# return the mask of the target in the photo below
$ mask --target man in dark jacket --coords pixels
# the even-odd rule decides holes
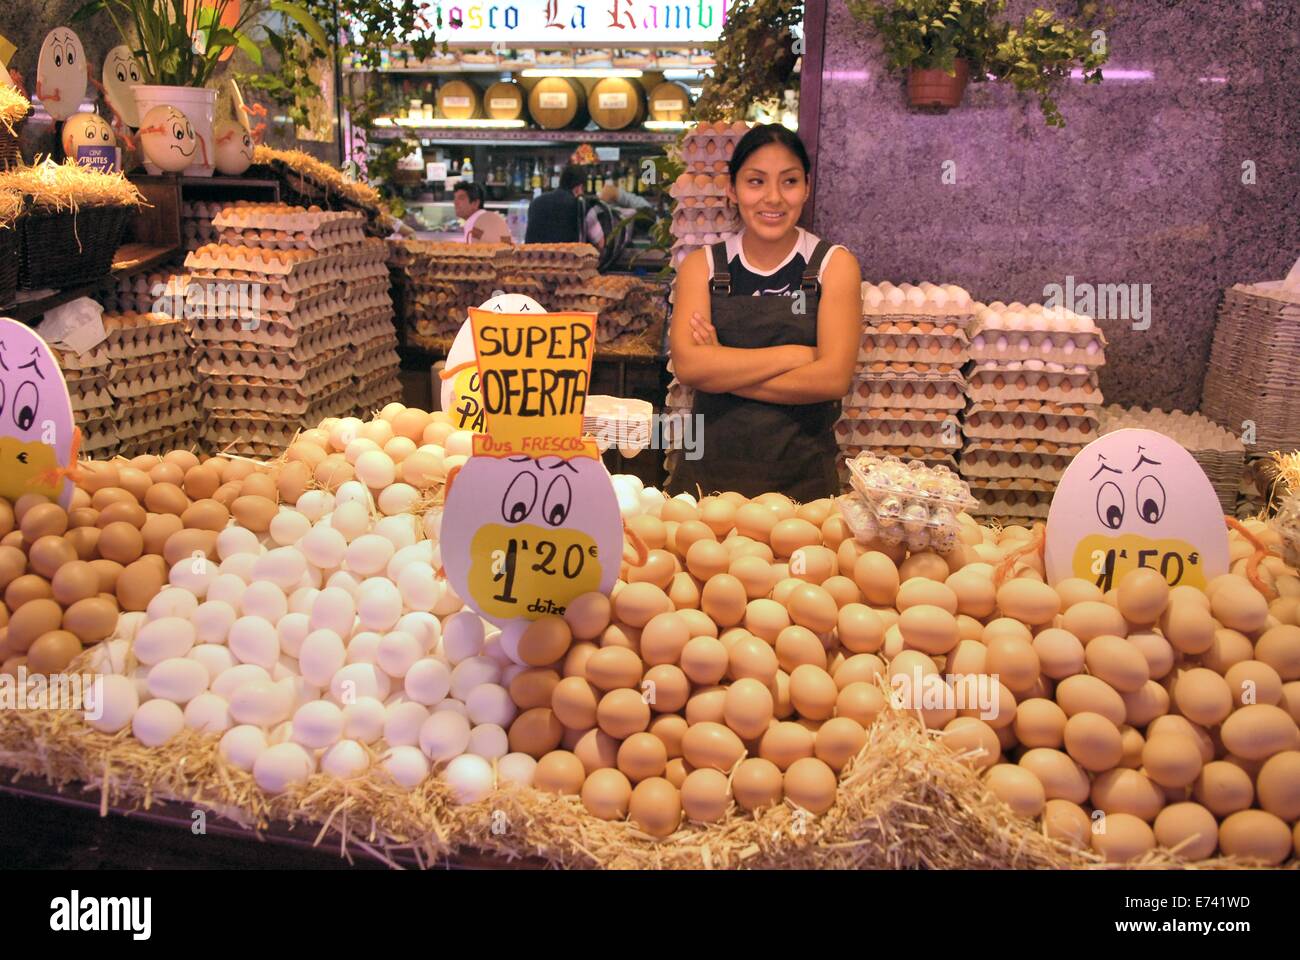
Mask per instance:
[[[529,205],[525,243],[567,243],[580,242],[583,238],[583,208],[578,198],[583,193],[585,178],[580,168],[569,164],[562,172],[559,188],[539,195],[533,199]]]

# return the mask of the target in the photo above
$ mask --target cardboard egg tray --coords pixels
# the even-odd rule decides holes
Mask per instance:
[[[353,356],[351,347],[344,347],[316,359],[310,364],[290,367],[248,366],[238,372],[231,370],[224,373],[204,373],[202,384],[205,405],[211,408],[245,407],[251,405],[240,401],[242,396],[267,401],[266,409],[284,412],[298,411],[303,408],[311,396],[328,390],[349,377]]]
[[[855,381],[843,402],[845,415],[850,415],[849,411],[861,408],[870,408],[960,411],[966,406],[963,383],[958,380],[898,379],[869,379]]]
[[[1028,411],[1023,412],[995,410],[967,410],[963,426],[963,434],[969,438],[997,440],[1046,440],[1060,443],[1085,444],[1100,436],[1096,415],[1074,416]]]
[[[725,196],[684,196],[676,199],[676,207],[688,210],[699,209],[712,209],[723,208],[729,210],[734,210],[734,206]]]
[[[1013,489],[990,489],[979,487],[972,483],[970,492],[981,502],[969,511],[972,516],[1040,520],[1046,520],[1050,508],[1052,493],[1048,491]]]
[[[682,160],[688,164],[700,162],[728,161],[734,151],[735,146],[748,130],[750,126],[743,122],[727,123],[698,123],[684,139],[682,145]]]
[[[401,382],[394,376],[379,377],[364,387],[358,387],[354,415],[367,420],[389,403],[401,401],[402,395]]]
[[[1034,359],[1068,365],[1099,367],[1105,364],[1105,339],[1099,330],[1094,333],[1051,331],[1021,331],[981,328],[971,338],[971,358],[980,363]]]
[[[182,243],[186,252],[196,249],[204,244],[217,241],[218,230],[212,225],[213,218],[218,215],[226,204],[222,202],[187,201],[182,203],[181,217]]]
[[[162,428],[140,436],[122,440],[118,447],[117,455],[130,458],[136,456],[155,453],[160,450],[190,450],[196,446],[197,434],[191,425],[178,428]]]
[[[864,343],[869,338],[882,339],[887,343],[889,338],[935,338],[945,342],[954,341],[965,347],[970,342],[965,328],[952,317],[942,316],[927,317],[919,315],[901,317],[896,315],[872,317],[864,315],[863,337]]]
[[[1095,370],[1076,366],[1065,370],[1039,369],[1015,362],[1006,364],[977,364],[967,375],[967,396],[974,401],[1035,400],[1075,404],[1099,404],[1103,401]]]
[[[111,371],[109,378],[109,390],[113,397],[120,401],[162,391],[175,392],[187,391],[195,384],[190,365],[190,354],[178,352],[172,355],[160,355],[150,362],[116,366]]]
[[[729,175],[725,172],[703,173],[693,173],[688,171],[679,175],[670,188],[669,195],[675,199],[690,197],[726,197],[726,189],[729,183]]]
[[[738,214],[734,208],[718,206],[714,207],[687,206],[679,205],[674,212],[671,225],[673,235],[679,237],[689,234],[716,233],[732,233],[739,229],[740,223]]]
[[[161,430],[176,430],[190,427],[198,419],[198,411],[195,404],[187,397],[172,396],[165,393],[157,393],[138,398],[130,404],[123,405],[115,415],[118,436],[120,440],[132,439]]]
[[[1067,453],[1033,452],[1019,452],[968,446],[961,451],[961,475],[971,483],[981,479],[1025,477],[1057,483],[1075,455],[1073,450]]]
[[[918,363],[928,365],[940,364],[958,368],[968,359],[967,347],[953,338],[925,337],[874,336],[867,334],[863,338],[858,351],[858,362],[863,363]]]
[[[195,341],[224,346],[233,345],[252,345],[255,349],[276,348],[286,348],[293,351],[305,341],[310,341],[314,345],[298,350],[298,359],[320,352],[311,334],[316,334],[323,341],[335,336],[347,341],[346,330],[338,330],[339,323],[318,323],[304,330],[274,321],[260,320],[254,326],[240,319],[220,319],[198,318],[192,321],[191,336]]]
[[[364,218],[360,213],[349,211],[308,210],[302,207],[278,203],[252,202],[235,202],[226,204],[212,219],[213,226],[224,233],[231,232],[252,241],[280,243],[287,239],[315,249],[352,242],[363,237]]]
[[[859,378],[940,380],[963,383],[960,364],[948,362],[925,363],[900,360],[865,360],[860,351],[858,361],[854,367]]]
[[[111,416],[93,418],[84,418],[79,415],[76,419],[76,426],[81,432],[80,452],[84,455],[99,457],[108,457],[119,444],[115,423]]]
[[[842,417],[835,425],[834,429],[838,443],[871,447],[896,446],[946,449],[955,453],[960,446],[961,437],[959,422],[954,414],[944,411],[910,411],[912,417],[899,419],[897,410],[872,411],[869,419],[865,417]]]
[[[497,287],[503,292],[529,296],[540,301],[546,294],[546,288],[538,278],[522,274],[513,273],[497,276]]]
[[[75,382],[67,380],[72,411],[80,417],[92,418],[96,415],[111,416],[116,402],[105,377],[95,377]]]

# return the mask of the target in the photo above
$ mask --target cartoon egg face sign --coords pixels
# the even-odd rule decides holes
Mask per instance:
[[[140,130],[142,146],[146,157],[159,168],[167,172],[180,172],[195,163],[199,150],[199,141],[192,125],[183,112],[171,106],[161,105],[153,107],[143,118]]]
[[[39,53],[37,69],[37,95],[51,117],[58,121],[65,120],[78,111],[85,96],[88,78],[84,48],[78,35],[68,27],[56,27],[47,34]]]
[[[574,459],[472,456],[456,474],[448,494],[443,515],[441,548],[443,563],[453,590],[486,619],[504,629],[548,615],[560,615],[575,596],[592,591],[611,592],[620,570],[623,538],[621,519],[612,481],[600,460],[582,456]]]
[[[448,352],[444,371],[451,371],[442,378],[440,394],[441,409],[449,413],[457,429],[467,429],[480,433],[484,431],[484,425],[475,354],[472,324],[467,318],[459,330]],[[480,308],[499,313],[547,313],[544,307],[533,298],[520,294],[498,294],[482,304]]]
[[[61,370],[45,342],[30,328],[9,318],[0,318],[0,496],[13,501],[28,493],[37,493],[59,501],[66,507],[71,500],[74,485],[64,478],[55,476],[54,471],[69,464],[72,455],[73,417],[70,398]]]
[[[236,176],[244,173],[252,163],[254,152],[253,142],[250,134],[244,127],[228,120],[220,123],[214,128],[215,152],[215,165],[218,171],[225,175]]]
[[[64,122],[62,134],[62,146],[66,157],[76,159],[78,147],[89,146],[112,147],[116,145],[116,138],[107,120],[98,114],[90,113],[79,113],[74,115]]]
[[[109,51],[104,62],[102,80],[108,103],[127,126],[134,128],[140,127],[140,117],[134,87],[142,81],[142,70],[127,46],[121,45]]]
[[[1143,565],[1161,573],[1172,586],[1184,584],[1203,588],[1214,577],[1229,571],[1228,543],[1222,508],[1210,482],[1190,453],[1171,438],[1149,430],[1121,429],[1093,441],[1075,456],[1054,494],[1048,518],[1045,560],[1049,584],[1074,576],[1088,579],[1107,591],[1131,570]]]

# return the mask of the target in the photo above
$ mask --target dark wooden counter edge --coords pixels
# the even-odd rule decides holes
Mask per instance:
[[[323,857],[341,859],[336,834],[327,834],[318,846],[314,841],[320,826],[304,821],[295,827],[281,821],[273,822],[266,830],[258,831],[230,819],[208,808],[204,808],[208,816],[206,828],[209,833],[253,843],[268,843],[316,853]],[[98,789],[77,783],[71,783],[59,788],[40,778],[32,776],[16,776],[13,770],[0,766],[0,792],[23,798],[41,800],[96,813],[101,809]],[[155,800],[148,810],[109,805],[108,815],[140,820],[188,832],[193,828],[192,811],[197,808],[177,802]],[[547,864],[535,859],[509,860],[469,850],[435,865],[440,869],[545,869]],[[408,854],[398,854],[392,859],[402,867],[418,868],[416,860]],[[352,847],[353,860],[374,860],[366,851]]]

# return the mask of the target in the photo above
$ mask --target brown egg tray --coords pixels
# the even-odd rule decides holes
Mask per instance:
[[[1042,413],[1002,411],[968,411],[963,424],[963,433],[970,438],[997,440],[1033,440],[1084,445],[1101,436],[1096,417],[1079,417]]]
[[[711,135],[694,134],[683,142],[681,155],[688,168],[704,165],[712,166],[720,163],[726,168],[734,152],[735,146],[743,136],[743,132]]]
[[[947,303],[941,305],[928,301],[921,304],[907,303],[900,304],[883,302],[875,307],[868,306],[864,300],[863,311],[864,324],[874,327],[886,327],[921,322],[918,318],[925,318],[925,322],[932,323],[941,328],[954,327],[968,333],[975,324],[972,302],[961,308]]]
[[[288,400],[281,396],[271,403],[265,402],[270,398],[253,394],[245,394],[248,403],[237,406],[238,397],[203,397],[204,420],[212,423],[220,433],[224,431],[224,424],[247,421],[252,426],[271,424],[274,430],[284,429],[290,424],[297,424],[296,429],[314,426],[322,418],[337,410],[351,410],[354,404],[351,398],[354,382],[351,377],[346,377],[326,392],[322,392],[300,400]]]
[[[688,210],[700,208],[724,208],[732,210],[737,210],[726,196],[709,195],[711,196],[686,196],[677,198],[677,206]]]
[[[116,416],[116,425],[119,439],[131,439],[161,430],[173,430],[190,425],[198,419],[198,410],[191,398],[165,397],[161,401],[149,402],[138,402],[121,407]]]
[[[108,387],[107,379],[103,377],[94,377],[75,383],[68,381],[71,408],[75,414],[87,416],[101,412],[105,416],[111,416],[116,402]]]
[[[1014,517],[1035,520],[1046,519],[1050,510],[1051,494],[1037,491],[1020,491],[986,490],[972,486],[971,493],[981,502],[969,510],[972,516],[981,517]]]
[[[80,451],[82,455],[109,456],[119,442],[114,420],[110,417],[84,419],[80,415],[74,420],[81,433]]]
[[[689,196],[702,197],[725,197],[729,183],[729,176],[726,172],[704,173],[682,172],[670,187],[669,194],[675,199]]]
[[[204,373],[202,383],[205,406],[214,409],[255,406],[262,399],[266,399],[271,410],[295,411],[306,404],[311,396],[324,392],[351,376],[353,354],[351,348],[343,348],[321,357],[309,364],[260,373],[232,370]],[[292,407],[274,405],[278,403],[291,403]],[[270,377],[270,372],[284,375]]]
[[[837,421],[834,430],[838,443],[875,447],[884,446],[918,446],[928,448],[945,448],[955,452],[962,446],[959,422],[955,416],[940,411],[934,419],[919,419],[924,411],[915,411],[918,419],[884,419],[877,414],[871,419],[847,418]],[[883,411],[896,417],[898,411]]]
[[[252,335],[264,325],[273,324],[293,330],[306,330],[326,323],[349,312],[348,302],[342,297],[340,289],[336,288],[330,296],[313,297],[310,302],[291,311],[283,312],[265,308],[254,310],[244,304],[237,310],[224,310],[197,314],[191,322],[191,339],[201,339],[201,334],[194,332],[199,326],[199,321],[222,320],[236,322],[248,327]]]
[[[360,213],[352,211],[309,210],[301,206],[282,203],[247,201],[235,201],[222,204],[220,210],[211,212],[212,221],[217,228],[260,229],[276,231],[298,231],[310,233],[343,229],[364,223],[364,218]]]
[[[173,392],[191,388],[194,383],[189,356],[185,354],[176,354],[166,362],[128,368],[115,369],[110,379],[110,392],[116,400],[125,400],[161,391]]]
[[[733,207],[687,207],[679,206],[673,214],[671,227],[673,236],[682,236],[693,233],[725,233],[734,232],[740,228],[739,214]]]
[[[1015,331],[992,328],[979,328],[971,338],[971,354],[973,359],[983,362],[999,362],[1034,359],[1062,364],[1095,367],[1104,365],[1106,340],[1101,332],[1033,331]]]
[[[972,482],[982,479],[998,479],[1012,477],[1029,477],[1045,481],[1058,482],[1073,458],[1073,454],[1065,455],[1027,453],[994,453],[966,448],[961,451],[961,476]]]
[[[1023,369],[1015,365],[1005,366],[978,365],[967,374],[967,394],[972,400],[1027,399],[1075,404],[1102,404],[1102,397],[1095,370],[1081,370],[1075,367],[1071,372]]]
[[[197,447],[197,436],[194,426],[192,424],[179,428],[164,428],[136,437],[122,439],[117,451],[117,455],[129,458],[142,455],[155,453],[160,450],[188,450]]]
[[[861,376],[880,378],[915,379],[928,379],[943,380],[966,383],[961,373],[961,364],[948,362],[911,362],[896,360],[875,360],[865,361],[859,360],[855,368]]]
[[[878,338],[866,334],[859,348],[857,358],[859,363],[911,364],[918,363],[928,366],[943,365],[959,369],[968,359],[966,347],[956,340],[941,338],[895,337]]]
[[[363,227],[358,223],[332,229],[311,231],[256,228],[223,227],[217,229],[217,241],[224,244],[251,246],[275,250],[300,249],[323,250],[363,242],[366,238]]]
[[[963,386],[960,382],[939,380],[872,380],[856,380],[843,402],[844,411],[865,407],[892,409],[908,409],[961,411],[966,404]]]
[[[259,385],[287,383],[300,383],[308,378],[312,372],[334,361],[354,348],[349,341],[345,341],[306,360],[295,360],[280,352],[262,351],[203,351],[196,356],[196,371],[206,380],[213,377],[220,382],[253,383]]]

